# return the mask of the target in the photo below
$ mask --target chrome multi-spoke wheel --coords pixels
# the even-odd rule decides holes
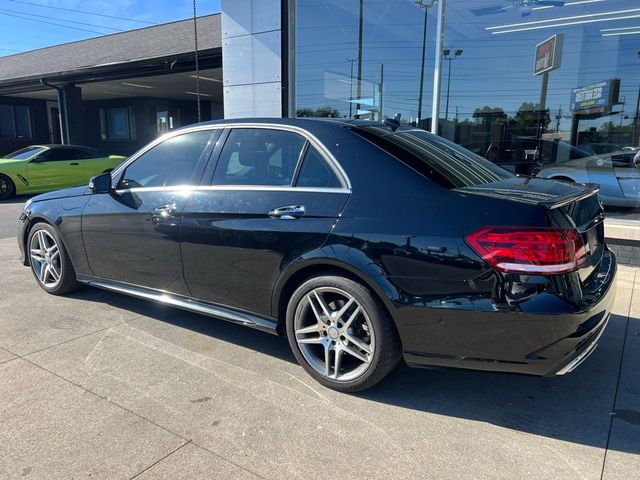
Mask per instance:
[[[397,363],[400,357],[400,343],[395,326],[383,307],[367,288],[355,281],[345,277],[328,275],[313,278],[302,284],[291,297],[287,312],[287,333],[290,344],[298,360],[308,373],[326,386],[342,391],[354,392],[368,388],[385,376]]]
[[[367,313],[351,294],[334,287],[318,287],[308,293],[298,305],[295,317],[295,337],[301,351],[307,361],[318,373],[334,380],[345,381],[359,377],[370,366],[375,348],[375,336]]]
[[[76,288],[77,284],[75,272],[67,253],[56,231],[50,224],[38,223],[31,229],[26,246],[32,271],[39,285],[50,294],[63,294]]]
[[[59,283],[61,279],[62,269],[59,247],[52,235],[44,230],[39,230],[31,237],[30,248],[30,258],[32,268],[38,280],[47,288],[55,288]]]

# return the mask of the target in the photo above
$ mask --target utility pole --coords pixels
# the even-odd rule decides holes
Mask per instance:
[[[350,62],[350,87],[349,108],[349,118],[352,118],[353,95],[353,78],[354,62],[357,60],[348,58],[346,62]]]
[[[363,27],[363,6],[364,0],[359,0],[359,14],[358,37],[358,57],[357,86],[357,97],[356,112],[356,116],[358,116],[361,109],[362,87],[362,57]]]
[[[379,86],[380,91],[379,96],[380,96],[379,103],[379,121],[382,122],[383,120],[383,105],[384,83],[384,65],[382,62],[380,72],[380,88]]]
[[[426,51],[428,16],[428,8],[432,7],[435,4],[436,0],[432,0],[430,4],[425,4],[424,0],[420,0],[416,2],[419,7],[424,9],[424,19],[423,36],[422,55],[420,75],[419,95],[418,102],[418,107],[417,122],[418,128],[420,125],[420,121],[422,117],[423,91],[424,89],[424,71],[425,65]]]
[[[640,142],[638,142],[638,124],[640,117],[639,119],[640,101],[640,86],[639,86],[636,106],[636,110],[634,120],[632,137],[631,141],[632,145],[637,142],[636,146],[640,146]]]

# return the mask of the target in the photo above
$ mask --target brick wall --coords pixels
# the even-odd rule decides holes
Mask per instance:
[[[632,244],[626,244],[612,243],[616,241],[610,239],[606,243],[612,251],[616,254],[619,265],[640,266],[640,245],[637,241]]]

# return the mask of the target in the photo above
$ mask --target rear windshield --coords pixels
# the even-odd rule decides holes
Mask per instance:
[[[20,150],[11,153],[4,156],[3,158],[7,159],[11,159],[22,160],[27,159],[47,149],[44,147],[27,147]]]
[[[352,130],[400,160],[424,176],[446,188],[459,188],[491,183],[515,176],[507,171],[476,154],[450,141],[420,129],[400,128],[394,132],[390,127],[381,126],[359,126]]]

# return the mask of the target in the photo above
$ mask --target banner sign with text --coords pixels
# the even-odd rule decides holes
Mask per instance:
[[[589,110],[593,113],[600,112],[604,113],[610,111],[613,105],[618,102],[619,84],[619,79],[612,79],[576,88],[572,90],[571,109],[575,112],[590,113]]]

